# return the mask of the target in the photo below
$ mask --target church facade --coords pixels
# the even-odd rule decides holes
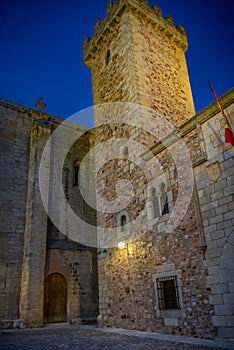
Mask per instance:
[[[107,4],[105,20],[96,20],[93,37],[84,40],[84,63],[91,68],[94,110],[94,130],[87,130],[83,127],[45,113],[43,102],[39,99],[36,111],[4,100],[0,100],[2,143],[2,205],[0,261],[0,316],[2,328],[30,326],[39,326],[53,322],[79,323],[97,320],[99,327],[116,327],[208,338],[232,338],[234,327],[234,264],[233,151],[224,138],[224,120],[215,102],[195,115],[184,51],[188,48],[186,34],[182,26],[175,27],[171,16],[162,17],[160,9],[155,5],[150,8],[147,1],[131,0],[118,0]],[[63,136],[57,144],[53,137],[59,128],[66,133],[68,128],[77,137],[64,156],[59,178],[57,164],[62,156]],[[234,89],[219,98],[231,124],[234,117]],[[45,202],[41,193],[40,166],[43,161],[45,148],[49,149],[44,168],[48,195]],[[85,179],[86,190],[93,201],[87,204],[82,194],[83,188],[79,180],[82,175],[82,163],[85,158],[87,169]],[[69,226],[68,205],[76,215],[90,226]],[[61,180],[66,206],[60,206],[60,197],[55,194],[54,184]],[[95,239],[83,240],[79,237],[93,237],[95,233]],[[73,230],[78,232],[77,239],[72,235]],[[55,211],[59,220],[53,220]]]

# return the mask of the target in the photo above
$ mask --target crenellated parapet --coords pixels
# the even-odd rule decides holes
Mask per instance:
[[[105,41],[108,33],[112,31],[115,26],[115,24],[119,22],[120,18],[124,11],[128,11],[134,13],[139,16],[143,17],[155,27],[155,30],[162,32],[169,40],[179,47],[180,47],[185,51],[187,48],[187,39],[185,29],[179,24],[176,28],[174,25],[174,21],[172,17],[168,16],[163,17],[160,9],[156,4],[151,7],[148,6],[148,0],[118,0],[115,2],[112,0],[110,0],[106,7],[106,16],[103,20],[97,19],[94,25],[94,34],[92,38],[88,37],[84,40],[83,51],[84,63],[87,63],[89,59],[93,55],[101,41]]]

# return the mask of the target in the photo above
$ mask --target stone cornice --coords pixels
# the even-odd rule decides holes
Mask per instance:
[[[45,112],[39,111],[33,109],[19,104],[15,102],[0,98],[0,105],[4,106],[5,108],[17,111],[19,113],[23,113],[29,117],[33,118],[37,124],[43,127],[50,128],[54,125],[58,126],[59,125],[63,123],[63,127],[68,127],[74,130],[76,129],[78,132],[82,132],[83,133],[88,132],[91,138],[93,138],[94,134],[93,130],[85,126],[77,124],[73,122],[66,121],[66,119],[61,118],[57,116],[55,116]]]
[[[3,107],[11,109],[23,113],[28,113],[26,114],[37,116],[38,118],[41,117],[49,119],[49,118],[52,119],[52,118],[56,119],[57,122],[62,123],[63,119],[57,116],[55,116],[45,112],[39,111],[23,105],[21,105],[15,102],[1,98],[0,99],[0,105],[5,106]]]
[[[94,54],[98,47],[101,40],[105,40],[105,35],[113,30],[113,27],[116,22],[119,22],[119,18],[125,10],[131,11],[136,14],[141,16],[154,25],[156,30],[161,32],[170,39],[171,42],[180,47],[185,51],[187,48],[187,39],[186,34],[184,29],[180,24],[175,28],[173,18],[169,16],[162,17],[160,8],[155,5],[151,7],[148,6],[148,0],[117,0],[116,2],[110,1],[109,2],[106,9],[106,16],[103,20],[97,19],[94,25],[94,34],[92,38],[87,37],[84,41],[83,48],[83,55],[84,63],[87,64],[90,58]]]
[[[209,105],[201,111],[195,115],[189,120],[186,122],[179,128],[181,136],[185,135],[193,129],[195,128],[197,123],[202,124],[220,112],[220,110],[216,102],[213,102],[213,103]],[[234,103],[234,88],[232,88],[219,98],[222,106],[224,109],[226,108],[233,103]]]

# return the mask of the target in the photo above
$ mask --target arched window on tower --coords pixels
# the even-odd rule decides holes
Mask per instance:
[[[121,226],[121,230],[124,231],[124,226],[126,225],[127,221],[126,215],[122,215],[120,219]]]
[[[126,234],[127,230],[127,226],[129,222],[129,216],[127,210],[123,210],[125,211],[121,211],[118,215],[117,218],[117,222],[118,232],[125,232]]]
[[[160,215],[159,206],[159,200],[157,195],[156,190],[155,188],[152,188],[151,193],[152,202],[153,212],[153,217],[156,218]]]
[[[166,190],[166,186],[163,182],[160,186],[160,191],[161,195],[160,198],[161,210],[161,214],[162,216],[168,213],[169,213],[168,197],[167,194]]]

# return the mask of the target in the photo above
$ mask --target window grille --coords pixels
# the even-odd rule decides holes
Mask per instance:
[[[158,277],[157,282],[158,302],[160,311],[161,310],[172,309],[180,309],[179,297],[178,292],[177,278],[176,276],[172,276],[170,277],[165,277],[159,278]]]

